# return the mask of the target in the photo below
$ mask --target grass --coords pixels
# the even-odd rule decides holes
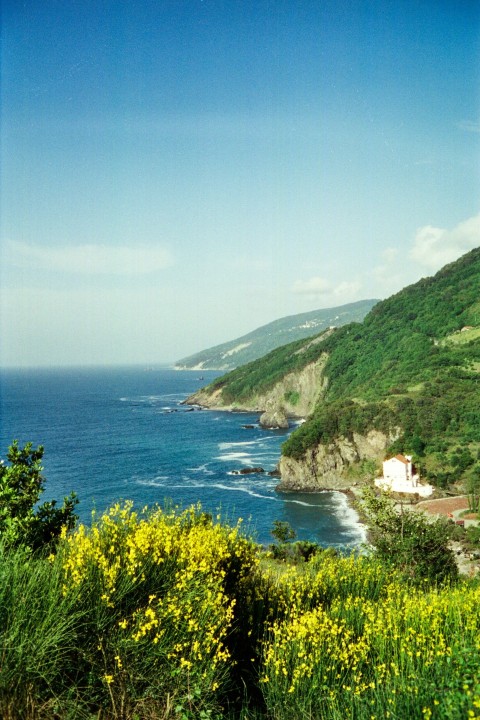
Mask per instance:
[[[441,341],[441,344],[445,344],[449,343],[458,345],[467,343],[471,341],[480,337],[480,327],[472,327],[471,329],[465,330],[451,334]]]
[[[80,704],[75,692],[75,674],[72,659],[79,632],[84,620],[82,613],[76,609],[77,597],[75,593],[66,598],[62,594],[63,570],[59,563],[52,564],[45,558],[31,558],[21,550],[7,552],[0,546],[0,625],[1,629],[0,665],[0,716],[5,720],[20,718],[26,720],[37,717],[52,717],[59,707],[67,718],[73,704],[77,709]]]
[[[241,530],[195,508],[182,512],[154,510],[137,515],[129,505],[114,507],[89,528],[82,527],[62,541],[50,557],[0,550],[0,716],[6,720],[80,719],[89,720],[286,720],[299,717],[318,720],[390,718],[480,718],[480,584],[471,578],[443,588],[428,583],[415,588],[373,556],[344,557],[322,550],[309,561],[294,565],[262,556],[260,550]]]

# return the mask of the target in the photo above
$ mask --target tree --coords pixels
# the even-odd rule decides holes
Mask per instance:
[[[286,543],[292,540],[296,537],[296,533],[289,523],[285,521],[275,520],[272,527],[271,534],[277,542],[282,543]]]
[[[63,527],[72,530],[77,519],[74,510],[78,500],[74,492],[64,498],[62,507],[57,507],[56,499],[38,505],[39,498],[44,490],[45,479],[42,474],[41,462],[44,451],[43,445],[33,449],[31,443],[27,443],[23,448],[19,448],[18,441],[14,441],[8,449],[7,455],[8,465],[1,459],[0,464],[0,538],[9,546],[16,547],[21,545],[36,550],[59,537]]]
[[[480,463],[475,468],[467,484],[468,500],[469,511],[473,513],[478,513],[480,509]]]
[[[371,540],[377,554],[382,560],[399,570],[407,579],[416,583],[427,581],[434,583],[448,582],[457,578],[458,572],[454,554],[449,545],[451,530],[450,524],[444,519],[430,520],[420,512],[405,510],[402,503],[398,512],[392,500],[386,494],[376,495],[372,489],[368,488],[363,493],[363,507],[369,522]]]

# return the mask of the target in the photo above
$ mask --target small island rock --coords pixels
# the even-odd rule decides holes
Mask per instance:
[[[263,473],[266,471],[261,467],[245,467],[247,468],[243,468],[240,470],[234,470],[233,469],[232,474],[236,475],[255,474]]]
[[[284,411],[279,409],[272,411],[267,411],[263,413],[260,417],[259,422],[260,426],[265,429],[289,429],[289,424],[288,419]]]

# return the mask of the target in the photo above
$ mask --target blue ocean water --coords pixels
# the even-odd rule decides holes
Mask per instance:
[[[46,489],[42,499],[60,498],[74,490],[80,498],[79,516],[88,523],[93,508],[100,512],[119,499],[131,499],[139,507],[167,502],[184,507],[199,501],[205,510],[221,513],[232,522],[241,517],[258,542],[266,544],[272,541],[270,531],[274,520],[289,521],[300,539],[311,539],[325,546],[345,547],[357,545],[365,540],[364,529],[343,494],[335,492],[278,494],[275,490],[278,479],[267,474],[278,462],[281,445],[289,431],[262,430],[258,425],[258,414],[221,412],[193,409],[181,404],[187,396],[216,377],[218,373],[204,371],[202,379],[195,372],[181,372],[165,367],[151,369],[115,368],[92,368],[1,370],[0,378],[0,456],[4,458],[7,448],[15,438],[22,444],[31,441],[46,447],[43,461]],[[262,466],[266,474],[236,475],[234,470]]]

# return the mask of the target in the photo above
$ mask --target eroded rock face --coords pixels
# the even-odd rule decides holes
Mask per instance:
[[[266,411],[260,416],[259,423],[262,428],[269,429],[288,429],[289,423],[287,416],[282,409],[276,409],[272,411]]]
[[[365,435],[354,434],[352,440],[345,438],[340,438],[326,445],[318,445],[308,450],[304,458],[298,460],[283,456],[280,461],[279,468],[281,476],[281,482],[276,489],[280,491],[293,491],[314,492],[326,489],[339,490],[348,490],[354,482],[348,475],[348,471],[351,466],[365,459],[374,460],[379,463],[383,460],[387,446],[394,440],[395,436],[385,434],[376,430],[372,430]]]
[[[311,414],[317,401],[325,392],[327,381],[323,373],[327,358],[325,353],[320,359],[304,367],[300,372],[288,374],[272,388],[264,394],[257,394],[248,399],[238,403],[227,403],[223,400],[221,387],[211,393],[202,388],[187,399],[184,404],[195,404],[211,409],[234,410],[241,410],[257,412],[270,412],[281,411],[288,417],[305,417]]]

